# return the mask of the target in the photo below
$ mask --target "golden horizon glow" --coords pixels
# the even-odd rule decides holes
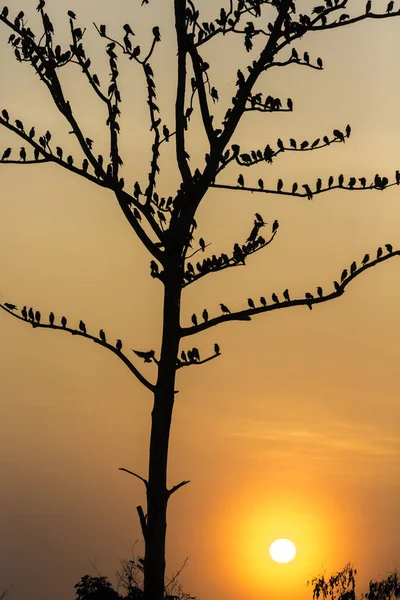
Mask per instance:
[[[272,559],[277,563],[286,564],[294,560],[296,556],[297,550],[295,544],[290,540],[286,538],[276,539],[270,546],[269,553]]]

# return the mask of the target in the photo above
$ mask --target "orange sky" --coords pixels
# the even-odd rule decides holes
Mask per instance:
[[[396,257],[358,277],[339,300],[309,309],[300,307],[259,316],[250,323],[228,323],[199,335],[196,345],[205,352],[218,340],[223,356],[207,365],[180,371],[170,456],[170,485],[187,478],[192,481],[171,500],[168,524],[168,573],[190,558],[182,577],[186,589],[204,600],[310,599],[305,582],[326,568],[328,574],[352,561],[358,569],[359,592],[367,582],[400,565],[400,408],[398,386],[400,276]],[[118,466],[146,474],[151,396],[115,357],[89,341],[50,331],[34,330],[0,312],[0,361],[1,367],[0,476],[3,483],[0,501],[0,588],[14,584],[11,600],[71,600],[75,583],[86,573],[95,574],[91,562],[114,582],[120,558],[131,558],[131,545],[141,537],[135,507],[145,499],[142,487]],[[125,347],[143,349],[159,346],[161,285],[149,277],[149,257],[136,240],[111,194],[54,166],[0,165],[0,299],[66,315],[71,323],[83,319],[92,332],[104,327],[109,338],[122,338]],[[349,141],[317,152],[286,154],[272,164],[245,171],[246,180],[255,184],[260,176],[273,187],[280,176],[287,185],[342,174],[372,179],[377,172],[391,178],[398,167],[400,143],[398,69],[400,18],[310,35],[295,46],[324,59],[324,72],[293,66],[271,72],[257,87],[266,93],[294,100],[294,113],[246,115],[234,139],[245,150],[276,144],[276,138],[311,140],[351,124],[353,133]],[[281,226],[273,244],[250,259],[247,267],[210,276],[184,290],[182,323],[188,326],[192,312],[218,314],[220,301],[235,309],[246,306],[248,297],[269,296],[288,287],[293,298],[320,286],[329,291],[343,269],[389,241],[398,249],[400,216],[398,188],[354,193],[333,191],[310,202],[304,199],[211,190],[196,216],[200,232],[216,255],[248,236],[256,210],[270,223],[277,218]],[[112,2],[47,0],[62,42],[67,42],[67,8],[77,11],[80,25],[87,26],[86,47],[104,81],[108,72],[92,22],[107,23],[115,35],[129,21],[141,45],[157,23],[164,38],[152,62],[159,88],[159,104],[172,130],[175,56],[170,2],[154,0],[142,9],[127,0]],[[57,144],[74,151],[73,139],[31,71],[14,63],[4,27],[0,27],[0,107],[38,130],[50,128]],[[127,187],[146,178],[150,137],[141,73],[131,61],[120,60],[123,105],[121,146]],[[205,50],[205,59],[213,64],[212,78],[221,95],[215,118],[225,113],[237,69],[249,59],[238,40],[226,37]],[[100,153],[106,154],[105,118],[76,68],[63,72],[68,97]],[[278,536],[294,540],[299,551],[293,564],[276,566],[268,556],[268,546]],[[171,145],[161,164],[160,195],[172,195],[179,185]],[[189,150],[193,164],[201,166],[204,141],[194,118]],[[38,16],[29,0],[19,0],[15,9],[25,9],[33,28]],[[22,146],[9,132],[0,130],[0,148]],[[220,181],[236,183],[237,170],[223,173]],[[349,0],[347,11],[354,15],[365,3]],[[213,14],[211,1],[202,0],[206,19]]]

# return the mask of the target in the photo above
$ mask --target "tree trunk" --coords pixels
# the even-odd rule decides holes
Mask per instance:
[[[164,277],[164,300],[162,344],[152,413],[147,494],[147,516],[145,542],[144,577],[144,600],[164,600],[166,526],[166,513],[169,494],[167,488],[167,466],[170,429],[174,399],[176,364],[179,346],[181,282],[179,262],[171,263],[165,266]]]

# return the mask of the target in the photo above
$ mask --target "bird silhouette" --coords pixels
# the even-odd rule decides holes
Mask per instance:
[[[204,309],[202,315],[203,318],[205,322],[207,322],[209,317],[208,312],[206,309]]]
[[[248,298],[248,304],[250,308],[255,309],[255,306],[254,302],[252,298]]]
[[[338,183],[339,187],[342,187],[344,182],[344,175],[342,174],[340,174],[338,178]]]
[[[33,126],[30,130],[29,134],[29,138],[32,139],[35,137],[35,129]]]
[[[350,273],[353,274],[357,271],[357,265],[355,261],[353,261],[350,267]]]
[[[279,303],[279,299],[277,295],[274,293],[273,292],[272,297],[273,302],[278,303]]]
[[[396,170],[395,176],[396,180],[396,184],[399,185],[400,183],[400,171],[398,170]]]
[[[227,306],[222,303],[221,302],[220,307],[222,312],[224,313],[228,313],[230,314],[231,312]]]
[[[390,1],[387,6],[386,12],[388,13],[392,12],[392,11],[394,7],[394,0],[390,0]]]
[[[259,188],[262,190],[264,189],[264,183],[262,179],[260,178],[258,181]]]
[[[159,268],[157,264],[153,259],[150,263],[151,272],[151,276],[154,277],[156,277],[157,276],[159,272]]]
[[[337,291],[341,290],[341,287],[337,281],[335,281],[333,282],[335,290]]]
[[[389,254],[390,252],[390,255],[393,251],[393,246],[390,244],[385,244],[385,246]]]
[[[277,191],[280,192],[281,192],[283,187],[283,183],[282,179],[278,179],[277,186]]]
[[[122,341],[119,339],[117,339],[116,342],[116,348],[118,352],[120,352],[122,348]]]
[[[152,30],[156,43],[157,42],[161,41],[160,31],[158,26],[154,26]]]
[[[340,140],[338,141],[345,142],[343,133],[339,130],[334,128],[333,133],[335,137],[336,138]]]
[[[55,320],[55,316],[53,312],[50,312],[49,317],[49,322],[51,326],[53,325]]]
[[[313,194],[308,184],[303,184],[303,186],[302,186],[306,192],[308,200],[312,200],[313,196]]]
[[[381,178],[380,178],[379,174],[376,174],[374,178],[374,183],[375,187],[379,187],[378,188],[382,186]]]
[[[132,349],[133,352],[139,357],[144,359],[144,362],[149,363],[151,363],[154,358],[155,354],[155,352],[154,350],[146,351],[139,351]]]
[[[12,148],[8,148],[4,150],[1,160],[4,160],[9,158],[11,154],[12,150]]]
[[[237,181],[240,186],[243,187],[244,187],[244,179],[242,174],[240,174]]]
[[[293,149],[297,149],[297,143],[295,139],[291,138],[290,139],[290,145]]]
[[[383,251],[381,247],[380,246],[377,250],[377,259],[381,258],[381,257],[383,253]]]
[[[86,333],[86,327],[85,323],[81,320],[80,319],[79,326],[79,330],[84,333]]]
[[[217,342],[216,344],[215,342],[214,346],[214,350],[215,354],[218,354],[216,355],[220,354],[220,348]]]
[[[41,318],[41,314],[40,311],[37,310],[35,313],[35,318],[38,323],[40,323]]]
[[[283,293],[283,298],[284,296],[285,300],[289,302],[290,300],[290,298],[288,289],[285,289]]]
[[[279,224],[278,220],[274,220],[272,227],[272,233],[274,233],[278,230],[279,226]]]
[[[30,320],[33,321],[34,321],[34,313],[32,308],[29,308],[28,315]]]
[[[365,255],[362,261],[362,265],[363,265],[367,264],[370,259],[370,255],[369,254],[365,254]]]
[[[205,246],[206,246],[205,242],[203,238],[200,238],[199,241],[199,245],[202,251],[204,252],[205,250]]]
[[[372,4],[371,0],[368,0],[366,4],[366,14],[369,14],[370,13]]]
[[[314,298],[314,297],[311,293],[307,292],[305,294],[305,298],[308,300],[313,300]],[[312,304],[310,301],[307,305],[310,310],[312,310]]]
[[[298,188],[298,183],[296,182],[294,182],[292,186],[292,194],[295,194]]]
[[[73,11],[69,10],[68,11],[67,13],[68,15],[71,19],[76,19],[76,15]]]
[[[349,181],[348,186],[349,189],[353,189],[356,183],[356,179],[355,177],[351,177]]]
[[[3,109],[2,111],[2,115],[5,121],[8,122],[9,122],[9,115],[6,109]],[[3,11],[4,13],[4,8]]]
[[[341,282],[342,282],[347,278],[348,274],[348,273],[347,269],[344,269],[341,275]]]
[[[23,147],[21,147],[19,155],[20,155],[20,161],[21,159],[24,163],[26,160],[26,149]]]
[[[197,326],[198,322],[197,319],[196,314],[193,314],[191,318],[192,322],[194,326]]]
[[[320,298],[324,297],[323,296],[323,291],[322,287],[318,286],[320,287],[317,287],[317,293]]]
[[[331,188],[333,184],[334,180],[333,176],[330,176],[328,180],[328,187]]]
[[[25,305],[21,311],[22,317],[25,319],[27,319],[28,315],[26,306]]]
[[[67,320],[65,316],[62,316],[61,321],[62,327],[65,328],[67,324]]]
[[[364,189],[366,186],[366,179],[365,177],[361,177],[360,179],[359,177],[359,180],[361,184],[361,185]]]
[[[6,306],[9,310],[13,311],[17,309],[17,306],[16,305],[11,303],[5,302],[4,306]]]
[[[99,336],[102,342],[105,343],[106,343],[106,337],[105,333],[103,329],[100,329],[99,334]]]
[[[321,191],[322,186],[322,182],[321,178],[318,178],[316,184],[316,191],[317,193]]]
[[[260,302],[264,307],[268,305],[267,304],[265,297],[260,297]]]

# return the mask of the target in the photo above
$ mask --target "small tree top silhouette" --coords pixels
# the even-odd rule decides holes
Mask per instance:
[[[398,16],[391,1],[384,10],[374,11],[369,1],[364,11],[353,16],[346,12],[348,0],[327,0],[298,12],[294,0],[232,0],[225,6],[216,6],[213,20],[204,20],[195,0],[175,0],[171,9],[175,28],[177,81],[173,127],[167,125],[158,103],[158,85],[151,61],[165,39],[160,23],[151,28],[146,46],[136,45],[132,26],[127,22],[117,34],[104,24],[95,23],[95,27],[104,44],[109,73],[100,76],[95,71],[84,40],[86,29],[74,11],[68,10],[69,45],[64,47],[57,42],[54,25],[45,0],[36,5],[42,28],[34,32],[23,10],[4,7],[0,14],[0,21],[10,32],[9,42],[18,63],[27,63],[46,88],[52,101],[78,143],[80,156],[69,155],[50,130],[36,131],[35,125],[25,123],[9,107],[0,110],[0,125],[16,136],[23,145],[17,150],[8,147],[0,154],[2,166],[52,163],[112,194],[130,226],[149,254],[149,274],[163,289],[162,327],[160,348],[130,348],[120,339],[109,339],[104,329],[89,330],[84,319],[72,324],[60,306],[48,315],[13,298],[0,305],[5,313],[35,329],[45,328],[89,339],[114,354],[153,396],[153,403],[148,475],[144,477],[129,469],[122,468],[145,484],[147,510],[137,506],[145,545],[144,572],[144,600],[162,600],[164,591],[166,520],[167,504],[172,494],[187,484],[186,480],[167,487],[167,467],[170,429],[176,393],[176,373],[180,369],[204,364],[221,356],[221,348],[217,340],[212,348],[200,350],[192,340],[196,334],[230,321],[250,321],[261,314],[301,306],[309,308],[339,298],[357,277],[373,267],[400,255],[391,243],[385,243],[376,250],[368,250],[360,264],[354,260],[339,273],[333,284],[294,296],[288,289],[255,299],[244,294],[242,307],[234,308],[227,300],[219,304],[219,308],[205,307],[200,315],[193,313],[190,323],[181,323],[182,291],[202,279],[224,270],[247,265],[252,256],[271,245],[280,231],[278,219],[267,224],[259,212],[248,226],[246,235],[218,255],[208,253],[208,243],[198,232],[197,211],[210,189],[225,189],[237,194],[247,193],[312,200],[335,189],[348,193],[370,189],[380,192],[400,183],[400,170],[390,177],[380,174],[358,177],[342,174],[330,176],[328,180],[284,182],[281,178],[273,182],[260,177],[256,183],[246,174],[257,165],[269,166],[290,153],[316,152],[334,145],[347,143],[351,135],[351,124],[333,125],[330,133],[323,132],[314,140],[265,140],[259,148],[242,148],[235,141],[235,132],[245,113],[293,113],[296,103],[290,98],[284,99],[259,91],[260,78],[274,69],[293,65],[322,72],[323,59],[306,51],[300,54],[293,44],[310,33],[345,27],[369,19],[379,20]],[[136,65],[142,73],[147,97],[148,119],[152,137],[148,175],[145,181],[137,179],[129,191],[124,175],[124,166],[129,165],[129,156],[123,156],[119,141],[123,100],[119,61],[126,59]],[[96,141],[88,136],[62,82],[62,70],[67,65],[76,66],[106,115],[105,125],[110,138],[106,157],[96,151]],[[222,122],[217,122],[214,109],[222,99],[221,84],[214,80],[210,63],[205,59],[204,48],[215,40],[230,40],[232,34],[241,41],[249,62],[244,70],[238,69],[232,98],[225,100]],[[161,192],[158,186],[161,154],[173,142],[180,181],[178,189]],[[186,148],[195,112],[199,115],[208,149],[203,159],[193,164]],[[154,366],[154,378],[150,380],[140,369],[141,361]],[[231,172],[233,166],[239,170],[228,183],[220,181],[220,174]],[[144,10],[151,2],[142,0]]]

